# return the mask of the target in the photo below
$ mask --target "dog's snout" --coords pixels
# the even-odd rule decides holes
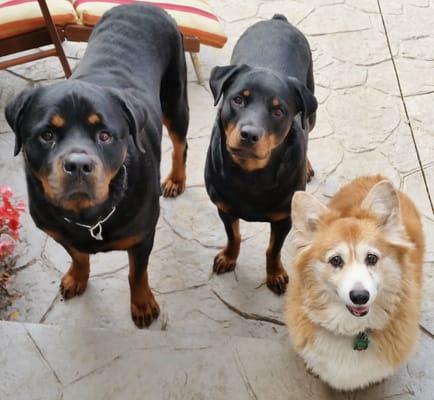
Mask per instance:
[[[351,290],[349,294],[352,302],[357,305],[362,305],[366,304],[369,300],[370,296],[369,292],[366,290],[361,290],[357,289],[359,290]]]
[[[63,162],[63,166],[65,173],[72,176],[76,176],[81,175],[86,176],[92,173],[94,166],[92,159],[87,154],[83,153],[72,153],[65,157]]]
[[[252,126],[245,126],[241,128],[240,133],[241,140],[243,143],[250,144],[254,144],[258,142],[261,136],[261,130]]]

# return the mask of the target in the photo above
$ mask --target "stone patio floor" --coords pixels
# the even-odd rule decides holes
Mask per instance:
[[[58,284],[70,261],[62,247],[37,230],[27,214],[23,218],[19,258],[7,286],[15,301],[0,313],[0,319],[13,322],[0,322],[0,399],[252,399],[434,399],[434,187],[434,0],[268,0],[213,1],[212,5],[224,23],[229,40],[224,49],[202,48],[200,55],[205,78],[213,66],[228,64],[235,41],[247,27],[276,13],[283,13],[307,35],[313,52],[316,89],[319,106],[316,126],[309,138],[309,157],[317,173],[307,190],[325,201],[342,185],[358,175],[382,173],[410,196],[422,213],[427,245],[421,339],[418,352],[396,376],[370,389],[348,394],[334,392],[305,372],[303,364],[292,351],[283,322],[284,297],[275,296],[262,284],[265,279],[265,253],[269,229],[266,224],[241,223],[243,242],[236,272],[217,277],[211,274],[212,258],[225,241],[224,229],[204,189],[203,166],[215,113],[209,88],[199,85],[189,62],[189,96],[191,113],[189,134],[188,185],[184,194],[176,200],[161,199],[161,216],[149,268],[151,284],[162,310],[160,318],[146,331],[136,330],[129,315],[128,267],[126,253],[116,252],[93,256],[89,287],[83,296],[64,302],[59,298]],[[58,60],[52,58],[0,71],[0,184],[9,184],[19,198],[27,200],[22,157],[12,157],[14,137],[3,116],[4,106],[17,93],[27,87],[49,84],[64,78]],[[86,45],[66,43],[65,47],[72,66],[79,61]],[[166,136],[163,141],[162,177],[168,172],[171,147]],[[283,253],[286,269],[291,272],[291,242],[288,238]]]

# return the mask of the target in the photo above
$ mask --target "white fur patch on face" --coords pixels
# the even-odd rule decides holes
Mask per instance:
[[[351,256],[350,260],[342,269],[340,283],[337,289],[339,296],[346,305],[357,306],[351,299],[350,292],[354,290],[366,290],[369,294],[369,299],[365,306],[370,306],[374,301],[377,295],[378,287],[380,278],[378,274],[375,270],[376,266],[366,266],[366,258],[368,254],[376,254],[379,258],[380,254],[378,250],[363,243],[359,243],[354,247],[350,247]]]
[[[305,308],[311,319],[325,328],[341,334],[349,334],[353,335],[368,328],[375,329],[382,329],[388,322],[391,312],[399,301],[399,295],[401,287],[401,275],[399,263],[389,256],[382,255],[379,249],[366,241],[353,244],[343,242],[327,252],[322,260],[315,261],[312,266],[318,281],[318,287],[321,298],[321,303],[328,306],[324,309],[313,309]],[[369,312],[363,316],[355,316],[348,310],[347,306],[355,306],[350,297],[350,290],[367,290],[369,294],[369,301],[363,305],[369,308]],[[335,256],[340,256],[343,260],[343,267],[333,267],[328,261]],[[372,266],[366,265],[366,257],[369,253],[378,256],[378,262]]]

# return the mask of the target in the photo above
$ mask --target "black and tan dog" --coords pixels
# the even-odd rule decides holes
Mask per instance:
[[[317,102],[313,94],[314,86],[311,52],[306,38],[282,16],[276,15],[270,20],[257,23],[248,29],[237,42],[229,66],[213,68],[210,79],[210,85],[216,104],[223,98],[213,130],[205,168],[205,177],[208,194],[217,207],[228,237],[227,246],[215,256],[213,269],[217,273],[232,271],[235,267],[240,247],[239,218],[249,221],[270,222],[271,234],[267,255],[267,286],[278,295],[285,291],[288,280],[288,276],[283,267],[280,258],[281,247],[291,227],[291,200],[295,191],[305,189],[306,181],[314,173],[306,157],[307,145],[307,133],[314,127]]]
[[[132,318],[138,327],[148,326],[159,314],[159,307],[148,284],[147,266],[159,213],[161,140],[162,120],[167,127],[174,146],[172,170],[162,186],[164,196],[175,197],[183,191],[185,184],[186,135],[189,115],[186,88],[186,67],[182,39],[175,23],[164,11],[150,6],[136,4],[117,7],[106,13],[95,28],[84,56],[70,80],[47,87],[36,88],[21,93],[6,109],[6,118],[16,134],[15,154],[23,151],[28,189],[30,212],[37,226],[63,245],[72,258],[72,263],[61,283],[61,294],[67,299],[82,293],[86,288],[90,270],[89,254],[102,251],[128,250]]]

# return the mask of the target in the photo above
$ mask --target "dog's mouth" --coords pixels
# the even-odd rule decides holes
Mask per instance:
[[[357,317],[362,317],[367,315],[369,311],[369,306],[356,306],[346,305],[347,309],[349,310],[351,314]]]
[[[234,147],[227,146],[227,149],[232,156],[235,156],[241,159],[255,159],[259,160],[267,158],[268,157],[262,157],[250,149],[249,149]]]
[[[90,200],[92,196],[87,192],[83,191],[74,191],[76,192],[71,192],[67,194],[66,199],[71,201],[78,200],[88,199]]]

